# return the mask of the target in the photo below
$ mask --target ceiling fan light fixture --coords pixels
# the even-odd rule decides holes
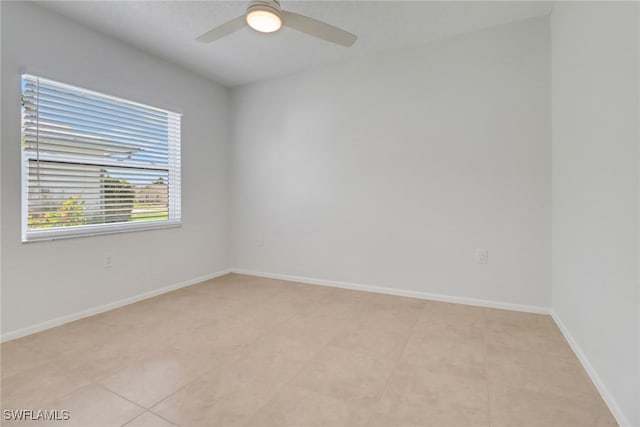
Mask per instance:
[[[282,25],[282,20],[280,14],[268,7],[253,7],[246,13],[246,20],[248,25],[255,30],[264,33],[269,33],[274,32],[280,29]]]

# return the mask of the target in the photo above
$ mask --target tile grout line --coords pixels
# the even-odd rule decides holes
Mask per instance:
[[[325,349],[329,347],[331,341],[330,339],[327,343],[323,344],[315,355],[303,364],[293,376],[287,381],[281,385],[271,398],[262,405],[254,412],[252,413],[250,418],[256,414],[270,403],[276,398],[278,393],[283,389],[293,383],[299,376],[305,368],[308,365]],[[309,390],[305,390],[305,391],[320,395],[320,396],[327,397],[331,399],[335,399],[334,397],[325,395],[325,394]],[[380,395],[380,399],[385,391],[388,379]],[[322,301],[324,298],[328,298],[328,296],[322,296],[318,298],[318,301]],[[408,338],[405,344],[405,349],[408,342]],[[370,354],[367,352],[363,352],[363,354]],[[417,323],[417,319],[414,325]],[[394,366],[395,369],[395,363]]]
[[[201,374],[190,381],[186,383],[151,406],[145,409],[150,412],[168,421],[173,424],[180,425],[175,421],[171,420],[153,411],[152,407],[153,408],[170,398],[185,388],[191,385],[196,382],[204,376],[212,371],[215,368],[211,368]],[[187,351],[182,350],[171,345],[170,347],[185,353],[192,356],[196,356],[195,355]],[[228,362],[230,364],[235,363],[240,357],[232,361]],[[254,341],[263,336],[261,335],[256,337]],[[218,400],[215,400],[211,403],[214,403]],[[216,360],[215,357],[211,359]]]
[[[146,413],[149,413],[162,419],[166,421],[174,426],[178,427],[179,425],[172,421],[161,415],[151,411],[150,409],[146,409],[143,413],[128,421],[120,427],[126,427],[127,424],[142,416]]]
[[[136,417],[140,415],[148,410],[148,408],[140,404],[135,402],[128,398],[110,389],[103,385],[96,382],[92,382],[92,384],[101,388],[108,392],[117,396],[143,409],[143,412],[137,415]],[[130,420],[126,422],[130,422],[133,418]]]
[[[198,381],[200,378],[213,370],[213,367],[202,374],[198,377],[188,382],[173,392],[163,398],[159,401],[155,403],[150,407],[145,409],[153,414],[158,416],[168,421],[173,424],[177,423],[177,421],[173,421],[155,412],[154,412],[152,408],[167,400],[168,399],[188,386]],[[260,331],[260,335],[259,335],[250,342],[254,343],[268,334],[268,331],[260,328],[254,328]],[[238,357],[227,363],[231,364],[235,363],[242,358],[239,355]],[[180,351],[182,351],[193,356],[193,354],[187,351],[181,350],[175,347],[171,346],[171,348],[175,348]],[[246,308],[259,304],[259,301],[253,304],[249,304]],[[214,400],[211,405],[214,405],[218,400]],[[238,345],[238,348],[245,345]],[[252,327],[247,324],[246,327]]]
[[[483,335],[483,340],[485,372],[485,378],[487,393],[487,404],[489,423],[490,427],[494,424],[493,423],[491,411],[491,394],[489,380],[488,354],[487,335],[487,309],[483,309],[482,315]]]
[[[159,401],[148,407],[132,400],[109,388],[97,380],[89,379],[90,383],[100,387],[144,409],[143,413],[151,410],[149,409],[167,398],[196,380],[196,378],[193,380],[188,382],[184,385],[180,387],[175,391],[163,398]],[[107,375],[113,375],[122,371],[128,368],[125,366],[112,372]],[[143,357],[137,360],[133,363],[143,363],[151,357]],[[190,354],[177,348],[172,345],[171,344],[168,348],[176,350],[183,353]],[[212,369],[209,369],[202,374],[209,372]],[[132,421],[132,419],[126,422]],[[138,416],[143,415],[139,414]]]
[[[314,360],[317,355],[321,353],[324,349],[328,347],[328,342],[320,347],[317,353],[312,356],[309,360],[302,364],[296,373],[287,381],[280,386],[270,399],[269,399],[262,405],[253,413],[252,412],[251,417],[247,417],[250,419],[252,417],[274,400],[277,396],[279,392],[287,386],[294,382],[294,381],[301,373],[304,368]],[[319,295],[316,301],[314,297],[314,302],[321,302],[329,296],[323,295]],[[295,315],[291,317],[292,319]]]
[[[123,423],[120,427],[124,427],[128,424],[142,416],[144,414],[148,412],[148,409],[145,408],[144,411]]]
[[[303,364],[301,366],[298,370],[292,377],[291,379],[285,382],[278,387],[276,389],[273,394],[265,403],[261,405],[253,412],[247,417],[247,422],[260,411],[274,400],[278,395],[278,393],[291,383],[294,382],[293,381],[307,365],[307,364],[311,362],[311,358],[310,360]],[[243,424],[246,426],[249,424]],[[262,382],[257,380],[255,381]]]
[[[387,391],[392,376],[399,364],[406,351],[409,342],[418,323],[423,311],[427,308],[427,304],[425,304],[419,315],[416,320],[412,325],[406,341],[400,356],[394,363],[391,374],[387,379],[378,399],[377,403],[379,404],[382,399]],[[371,416],[375,416],[377,411],[377,407],[371,415]]]
[[[153,411],[152,408],[158,405],[188,386],[196,382],[199,378],[195,378],[195,379],[191,381],[179,388],[156,403],[149,408],[146,409],[153,414],[158,416],[174,424],[175,422]],[[252,416],[269,403],[274,398],[277,393],[281,389],[290,382],[293,381],[293,376],[290,381],[285,383],[280,387],[278,389],[272,398],[268,400],[265,404],[259,407],[251,416]],[[260,328],[256,328],[262,332],[251,342],[253,343],[255,342],[269,333],[270,332]],[[257,302],[247,305],[244,309],[260,304],[259,300]],[[239,357],[228,363],[234,363],[241,358]],[[203,375],[213,370],[213,368],[205,372]],[[211,403],[215,406],[216,399]],[[296,317],[293,314],[290,318]],[[246,326],[251,326],[247,324]],[[301,368],[305,366],[304,364]],[[283,321],[279,323],[283,323]]]
[[[279,392],[292,383],[309,363],[311,363],[316,356],[325,348],[329,345],[327,344],[323,344],[315,355],[301,365],[297,372],[293,375],[290,379],[279,386],[274,393],[265,403],[261,405],[249,416],[246,418],[249,420],[256,414],[273,401],[277,397]],[[316,302],[321,301],[325,296],[318,296]],[[294,318],[298,314],[295,314],[286,320]],[[283,323],[287,320],[280,322],[277,324],[279,325]]]

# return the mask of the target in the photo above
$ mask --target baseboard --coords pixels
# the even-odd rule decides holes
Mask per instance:
[[[550,313],[555,322],[578,359],[586,371],[594,385],[618,423],[622,427],[632,427],[631,423],[624,414],[614,398],[607,388],[581,348],[574,339],[565,325],[555,311],[551,308]]]
[[[88,317],[107,311],[124,306],[178,289],[192,285],[224,275],[230,273],[232,269],[226,269],[217,272],[174,284],[126,298],[110,303],[80,311],[72,314],[60,317],[30,326],[2,334],[0,342],[5,342],[71,322],[77,320]]]
[[[357,284],[353,283],[320,279],[289,275],[262,272],[239,268],[231,268],[232,273],[296,282],[363,291],[430,300],[501,309],[541,314],[549,314],[549,309],[544,307],[518,304],[512,303],[446,295],[384,287],[372,285]]]

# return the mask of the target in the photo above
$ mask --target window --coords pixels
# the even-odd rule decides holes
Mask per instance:
[[[180,173],[180,114],[170,112],[29,75],[22,75],[22,241],[29,241],[163,227],[179,225],[181,220]]]

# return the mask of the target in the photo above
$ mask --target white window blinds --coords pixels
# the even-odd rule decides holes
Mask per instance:
[[[181,118],[179,114],[147,106],[29,75],[22,75],[22,143],[23,241],[27,241],[171,226],[179,224],[181,219],[180,174],[180,130]]]

